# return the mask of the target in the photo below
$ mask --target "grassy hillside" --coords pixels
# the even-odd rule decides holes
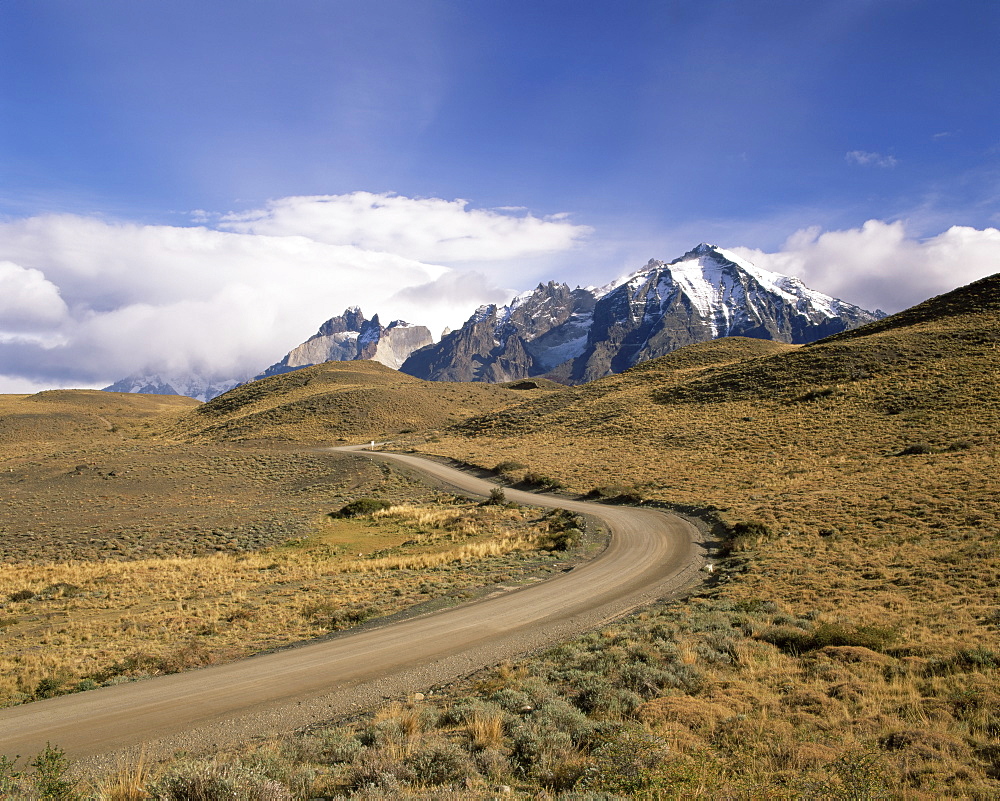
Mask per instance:
[[[344,438],[353,440],[378,439],[415,430],[442,427],[476,414],[522,401],[525,395],[552,391],[541,382],[529,390],[484,384],[425,382],[371,361],[327,362],[326,363],[238,387],[201,406],[169,430],[175,436],[223,441],[272,440],[300,443],[325,443]]]
[[[463,503],[385,465],[296,445],[258,441],[285,435],[308,441],[334,422],[331,415],[297,433],[292,423],[308,404],[328,402],[355,415],[332,434],[349,436],[355,424],[367,432],[402,426],[417,407],[433,420],[443,420],[479,397],[485,409],[532,392],[485,387],[426,390],[423,383],[378,366],[360,364],[298,374],[239,389],[207,407],[189,398],[63,390],[0,400],[0,706],[235,658],[317,636],[420,604],[457,602],[499,582],[511,587],[558,569],[566,560],[549,545],[555,525],[540,511]],[[379,515],[337,520],[330,515],[360,497],[396,504]],[[187,435],[207,418],[224,433],[232,420],[253,443]],[[283,428],[252,428],[272,411],[284,409]],[[7,797],[6,766],[0,762],[0,796]]]
[[[651,501],[707,509],[729,537],[713,588],[694,605],[657,612],[656,623],[623,625],[527,669],[581,701],[582,684],[552,677],[593,664],[602,648],[643,649],[642,661],[663,670],[678,659],[699,675],[695,683],[664,681],[639,693],[644,702],[626,716],[668,742],[683,759],[670,768],[719,793],[739,792],[740,781],[765,794],[797,794],[813,786],[848,794],[853,770],[873,795],[946,794],[993,797],[1000,791],[1000,498],[996,476],[1000,425],[1000,276],[994,276],[873,325],[800,348],[774,348],[756,342],[723,340],[683,351],[608,379],[467,421],[421,449],[489,466],[516,461],[576,492],[639,496]],[[626,669],[627,661],[604,668],[609,675]]]
[[[94,390],[50,390],[31,395],[0,395],[0,456],[38,452],[63,448],[74,442],[119,439],[118,430],[129,428],[163,416],[190,410],[200,405],[198,401],[186,397],[112,393]]]
[[[154,452],[175,463],[176,498],[203,496],[219,470],[238,499],[236,516],[259,514],[248,502],[263,487],[288,510],[315,512],[326,499],[355,497],[369,487],[398,495],[404,478],[395,474],[352,475],[294,454],[289,444],[391,437],[399,446],[473,462],[514,483],[531,471],[584,496],[625,497],[698,511],[720,541],[715,570],[702,592],[682,603],[662,604],[516,664],[486,670],[470,680],[304,736],[256,743],[237,753],[167,766],[157,785],[181,797],[208,785],[248,793],[287,787],[294,797],[324,797],[356,790],[376,796],[494,798],[507,786],[520,798],[572,790],[598,797],[815,798],[1000,797],[1000,488],[996,476],[1000,444],[1000,276],[994,276],[872,325],[802,347],[735,338],[694,346],[582,387],[528,389],[422,382],[367,363],[326,364],[237,389],[191,412],[135,429],[155,475]],[[381,559],[424,559],[393,548],[413,525],[443,548],[463,547],[455,531],[490,529],[481,511],[466,510],[446,532],[416,521],[450,513],[439,507],[402,513],[399,522],[367,521],[368,536],[389,546],[364,560],[374,572],[346,581],[360,566],[330,562],[343,542],[354,552],[358,529],[311,525],[293,566],[281,550],[188,566],[202,587],[183,598],[177,586],[170,622],[207,649],[244,639],[254,620],[281,620],[294,632],[337,622],[343,610],[308,601],[292,616],[281,610],[305,591],[366,593],[356,604],[395,604],[385,590],[395,580],[403,600],[440,582],[467,591],[465,563],[442,576],[378,572]],[[32,572],[10,573],[36,595],[8,606],[18,632],[43,620],[26,616],[34,603],[72,605]],[[34,653],[18,669],[22,694],[44,690]],[[148,645],[151,666],[199,656],[202,652],[171,653],[164,643]],[[73,630],[50,627],[43,636],[72,646]],[[510,555],[481,571],[518,572]],[[531,542],[533,518],[525,514],[516,541]],[[251,573],[278,564],[288,583]],[[130,599],[141,614],[165,614],[154,603]]]

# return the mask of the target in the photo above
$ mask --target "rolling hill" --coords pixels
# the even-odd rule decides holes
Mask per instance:
[[[81,441],[105,440],[119,441],[118,430],[195,408],[200,403],[189,397],[128,394],[91,390],[49,390],[30,395],[0,395],[0,455],[12,456],[17,454],[43,452],[47,449],[62,449]]]
[[[332,361],[239,386],[195,409],[168,429],[173,436],[229,441],[272,440],[299,443],[326,443],[347,438],[355,440],[380,439],[406,432],[438,428],[486,410],[493,410],[523,400],[526,390],[500,385],[429,382],[406,375],[374,361]],[[560,385],[534,380],[530,393],[547,393]]]
[[[420,381],[371,362],[328,363],[246,385],[199,407],[152,417],[153,408],[89,409],[90,395],[7,397],[3,420],[19,448],[50,426],[54,436],[109,437],[117,419],[129,423],[138,473],[129,492],[161,506],[158,480],[178,497],[175,541],[201,530],[199,547],[236,542],[226,582],[245,561],[256,574],[279,567],[270,555],[258,563],[241,554],[274,541],[266,530],[235,534],[231,523],[278,508],[315,527],[319,512],[367,487],[398,493],[402,476],[347,474],[351,467],[296,447],[324,442],[390,438],[395,445],[496,469],[498,479],[518,484],[530,472],[577,494],[673,507],[697,518],[719,545],[706,587],[685,602],[658,605],[534,657],[480,674],[471,682],[309,735],[312,739],[249,746],[245,754],[214,757],[213,771],[242,770],[264,754],[289,775],[312,771],[342,790],[389,776],[402,787],[415,776],[413,755],[461,769],[467,787],[508,782],[526,797],[563,790],[693,797],[996,797],[1000,792],[1000,506],[996,469],[1000,455],[1000,274],[873,323],[803,346],[733,336],[689,346],[589,384],[565,388],[536,378],[504,386]],[[34,538],[34,522],[66,495],[53,525],[82,509],[121,508],[102,475],[72,475],[69,453],[55,462],[11,472],[8,481],[93,482],[71,496],[23,485],[23,541]],[[245,495],[228,522],[206,508],[196,526],[181,526],[197,503],[228,505],[235,492]],[[106,535],[104,521],[87,521],[85,546]],[[218,621],[219,630],[242,623],[242,606]],[[292,593],[307,592],[317,580],[311,573]],[[415,573],[391,581],[430,584]],[[132,396],[128,403],[157,403],[154,396]],[[275,518],[273,538],[288,524]]]

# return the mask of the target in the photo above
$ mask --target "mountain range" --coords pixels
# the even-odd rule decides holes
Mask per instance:
[[[369,320],[354,306],[323,324],[316,334],[252,380],[268,377],[327,361],[374,360],[424,380],[502,382],[541,376],[566,384],[580,384],[619,372],[687,345],[729,336],[740,336],[801,345],[878,320],[885,316],[807,288],[799,279],[761,269],[728,250],[704,243],[671,262],[651,260],[642,268],[603,287],[570,288],[567,284],[550,281],[515,297],[507,306],[480,306],[461,328],[447,333],[435,344],[427,327],[396,321],[383,328],[376,315]],[[240,382],[189,376],[170,377],[147,375],[125,378],[106,389],[113,391],[177,393],[208,400]]]

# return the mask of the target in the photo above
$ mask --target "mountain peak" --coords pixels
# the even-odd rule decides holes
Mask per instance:
[[[805,343],[876,320],[880,316],[807,288],[800,280],[765,270],[716,245],[703,242],[670,263],[651,258],[644,267],[601,288],[572,289],[551,281],[514,297],[506,307],[481,307],[462,328],[408,360],[401,369],[418,377],[431,380],[504,381],[544,374],[566,383],[582,383],[623,370],[683,346],[726,336],[741,336],[790,343]]]

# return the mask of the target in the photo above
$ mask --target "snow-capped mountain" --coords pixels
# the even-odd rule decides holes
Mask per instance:
[[[386,328],[381,325],[377,314],[368,321],[357,306],[346,309],[343,314],[327,320],[312,337],[288,353],[282,360],[256,376],[254,380],[288,372],[304,367],[329,361],[374,360],[398,370],[412,352],[434,342],[429,329],[423,326],[409,324],[401,320],[392,321]]]
[[[764,270],[721,248],[703,243],[671,263],[653,260],[636,272],[600,288],[569,289],[567,285],[550,283],[516,297],[507,307],[482,306],[462,328],[414,354],[401,366],[403,371],[424,379],[501,381],[546,374],[565,383],[582,383],[623,370],[686,345],[726,336],[743,336],[803,344],[881,318],[882,312],[873,313],[807,288],[800,280]]]
[[[103,389],[102,391],[166,395],[184,395],[203,401],[209,400],[246,381],[248,377],[232,378],[209,377],[193,374],[166,376],[158,374],[135,374],[122,379]]]
[[[435,344],[428,328],[396,320],[383,328],[376,314],[368,321],[357,306],[323,323],[317,333],[253,379],[265,378],[323,362],[371,359],[420,378],[431,380],[502,382],[543,375],[565,383],[578,384],[618,372],[686,345],[726,336],[742,336],[803,344],[885,317],[810,289],[798,279],[764,270],[720,247],[702,244],[670,263],[652,260],[638,270],[604,286],[570,289],[566,283],[548,282],[515,297],[508,306],[481,306],[459,330],[448,331]],[[207,401],[246,379],[195,376],[134,375],[113,384],[108,391],[181,394]]]
[[[518,296],[507,306],[481,306],[462,327],[443,336],[439,343],[425,347],[413,353],[400,368],[404,373],[434,380],[502,382],[545,373],[581,352],[586,342],[596,299],[594,292],[588,289],[570,290],[567,285],[550,282]]]

